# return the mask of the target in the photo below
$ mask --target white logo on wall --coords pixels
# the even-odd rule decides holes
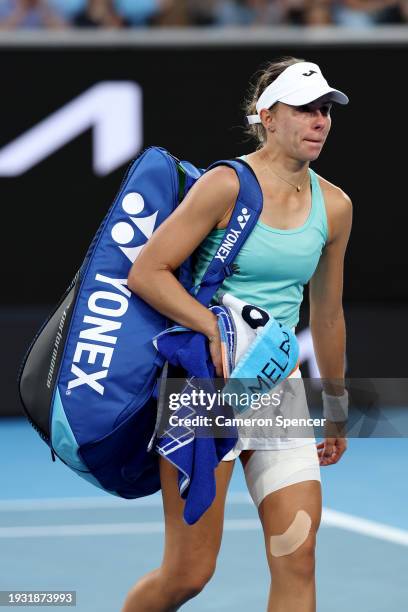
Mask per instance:
[[[96,175],[107,175],[128,161],[140,151],[143,142],[142,103],[142,88],[136,83],[128,81],[106,81],[95,85],[2,148],[0,152],[0,176],[12,177],[21,175],[57,151],[62,147],[89,129],[93,129],[93,169]]]
[[[300,359],[301,363],[307,363],[309,371],[309,377],[313,379],[316,385],[321,384],[315,379],[320,379],[321,375],[318,366],[314,350],[313,341],[310,327],[307,327],[295,335],[299,343],[300,355]],[[347,357],[345,354],[345,369],[347,372]]]
[[[309,371],[309,378],[316,379],[320,378],[320,374],[317,363],[314,351],[312,336],[309,326],[298,333],[296,335],[299,344],[300,354],[299,356],[301,363],[307,363]]]

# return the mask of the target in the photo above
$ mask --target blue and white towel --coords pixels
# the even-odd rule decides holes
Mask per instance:
[[[293,330],[280,323],[265,310],[253,305],[248,304],[230,294],[224,294],[221,299],[226,313],[219,316],[223,351],[224,376],[228,381],[224,391],[226,393],[250,396],[256,387],[260,393],[268,393],[275,387],[289,377],[298,366],[299,348],[297,340]],[[242,406],[238,404],[233,406],[235,412],[240,413],[251,407],[246,404]],[[232,341],[227,340],[230,335],[235,339]]]
[[[244,302],[229,294],[223,294],[220,299],[220,304],[209,308],[217,315],[222,345],[224,378],[252,378],[262,368],[266,360],[275,359],[279,376],[276,385],[293,371],[298,358],[297,340],[291,330],[280,324],[265,310]],[[188,524],[194,524],[211,505],[216,494],[214,471],[220,461],[236,444],[238,437],[237,428],[231,428],[231,437],[201,437],[197,427],[178,426],[167,428],[162,437],[158,439],[154,450],[178,468],[178,482],[180,494],[185,500],[184,519]],[[163,332],[154,339],[155,345],[161,355],[174,367],[180,367],[186,372],[186,385],[182,392],[188,394],[195,388],[195,380],[200,378],[200,388],[206,387],[206,392],[215,393],[214,379],[215,371],[210,355],[207,338],[202,334],[181,326],[175,326]],[[194,406],[186,402],[173,413],[180,418],[193,417],[196,413]],[[213,416],[218,410],[225,412],[225,407],[216,404],[212,408]],[[200,406],[201,413],[206,407]]]

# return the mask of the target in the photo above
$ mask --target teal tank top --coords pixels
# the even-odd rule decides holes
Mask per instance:
[[[294,328],[299,320],[299,311],[303,296],[303,287],[311,278],[316,268],[328,235],[327,217],[323,196],[316,173],[309,168],[311,182],[312,198],[311,210],[305,223],[297,228],[286,230],[273,228],[259,220],[234,261],[239,266],[239,271],[226,278],[211,302],[217,304],[219,292],[227,292],[243,300],[266,309],[280,322]],[[194,283],[198,284],[219,246],[224,230],[219,229],[212,231],[197,249],[194,267]]]

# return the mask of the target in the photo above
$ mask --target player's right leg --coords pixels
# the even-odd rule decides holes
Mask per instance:
[[[216,480],[216,497],[211,506],[196,524],[189,526],[183,520],[184,503],[179,494],[177,480],[177,469],[168,461],[160,457],[160,471],[165,520],[165,549],[161,566],[141,578],[129,593],[124,605],[122,612],[172,612],[179,609],[182,604],[199,593],[214,573],[217,557],[221,543],[226,495],[233,469],[234,461],[221,461],[215,472]]]

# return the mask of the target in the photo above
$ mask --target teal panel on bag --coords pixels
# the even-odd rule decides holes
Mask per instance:
[[[54,398],[52,413],[51,434],[52,446],[57,456],[67,464],[78,475],[92,484],[103,490],[105,490],[94,476],[89,472],[87,467],[79,455],[79,447],[65,414],[58,388],[57,389]]]

